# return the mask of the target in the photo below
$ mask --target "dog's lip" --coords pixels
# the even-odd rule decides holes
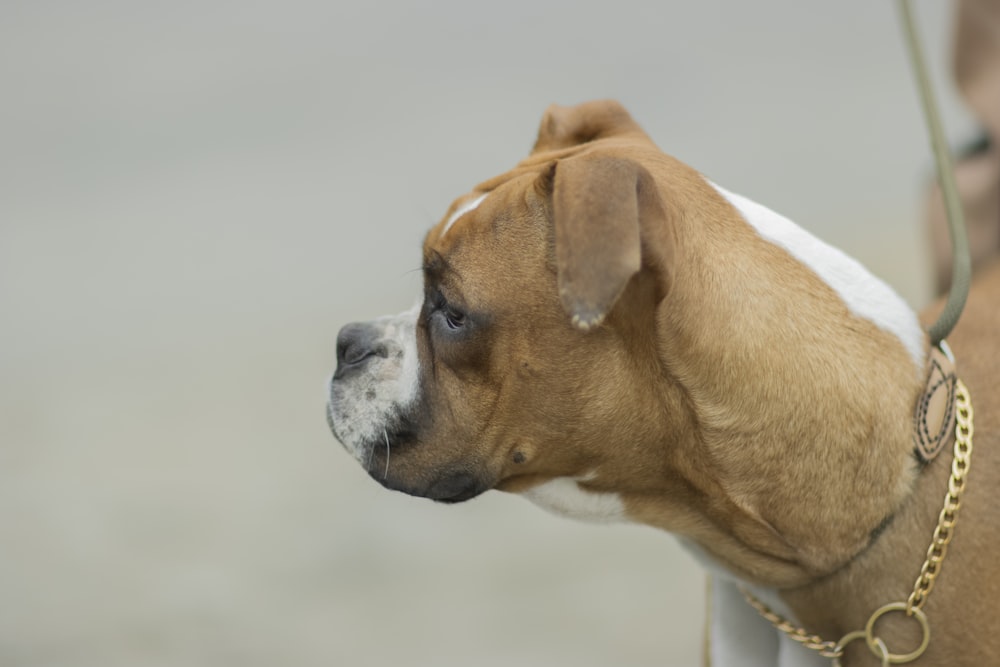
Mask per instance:
[[[457,471],[442,476],[431,484],[424,495],[431,499],[446,503],[455,503],[470,499],[481,493],[485,490],[476,475],[463,471]]]
[[[471,473],[463,471],[442,475],[428,485],[417,487],[396,483],[391,476],[384,477],[376,472],[369,471],[370,475],[386,488],[404,493],[408,495],[425,498],[447,504],[454,504],[469,500],[487,491],[490,487],[477,476]]]
[[[448,497],[440,497],[426,496],[437,502],[440,502],[446,504],[455,504],[469,500],[478,496],[485,492],[486,489],[482,488],[473,487]]]

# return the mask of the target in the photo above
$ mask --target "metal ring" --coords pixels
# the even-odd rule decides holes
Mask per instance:
[[[866,631],[857,630],[847,634],[839,640],[835,646],[834,650],[840,654],[832,659],[832,667],[841,667],[840,657],[843,653],[846,646],[856,639],[866,639]]]
[[[881,667],[887,667],[891,664],[890,659],[890,654],[884,641],[877,636],[874,640],[876,647],[881,655],[877,656],[881,663]]]
[[[909,610],[906,602],[896,602],[885,605],[874,612],[866,625],[864,634],[867,645],[874,655],[885,662],[893,664],[907,663],[919,658],[925,651],[930,641],[930,629],[926,615],[920,608],[914,607]],[[885,644],[873,634],[875,623],[884,615],[894,611],[904,612],[908,617],[913,617],[918,621],[923,633],[923,638],[918,648],[908,654],[897,654],[885,652]]]

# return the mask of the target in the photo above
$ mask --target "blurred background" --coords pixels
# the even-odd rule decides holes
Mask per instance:
[[[0,7],[0,664],[20,666],[292,666],[695,665],[699,659],[705,577],[668,535],[646,528],[589,526],[553,517],[517,497],[494,493],[452,508],[385,491],[369,479],[326,431],[323,385],[334,364],[336,331],[350,321],[405,309],[419,291],[419,242],[454,197],[526,156],[545,106],[607,96],[621,99],[659,145],[723,185],[777,209],[869,265],[917,308],[928,302],[931,282],[919,210],[932,163],[892,2],[768,0],[640,1],[376,2],[82,2],[6,0]],[[975,135],[948,78],[951,18],[946,2],[923,0],[916,4],[951,139],[957,144]]]

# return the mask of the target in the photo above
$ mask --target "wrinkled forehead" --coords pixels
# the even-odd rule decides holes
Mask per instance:
[[[471,306],[489,302],[494,307],[517,299],[511,292],[527,289],[526,285],[544,283],[535,274],[549,270],[551,250],[551,230],[548,199],[537,187],[539,172],[519,173],[500,182],[495,179],[482,184],[455,200],[439,223],[425,237],[422,257],[426,289],[442,289],[449,300]]]
[[[429,253],[441,255],[447,254],[464,239],[480,236],[487,232],[499,233],[503,228],[511,226],[503,224],[515,222],[520,218],[536,216],[541,205],[535,186],[541,170],[535,169],[518,169],[479,184],[471,191],[455,199],[439,223],[428,232],[424,244],[425,256]]]

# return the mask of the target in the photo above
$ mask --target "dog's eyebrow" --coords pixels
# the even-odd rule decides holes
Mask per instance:
[[[444,256],[441,255],[438,251],[431,249],[428,253],[424,260],[422,268],[425,278],[428,282],[437,283],[441,281],[445,273],[452,272],[453,269]]]

